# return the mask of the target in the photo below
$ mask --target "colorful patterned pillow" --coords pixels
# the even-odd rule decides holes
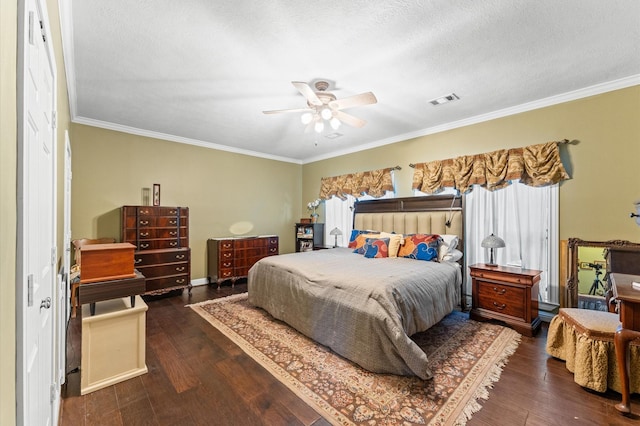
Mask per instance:
[[[404,239],[404,245],[399,248],[398,257],[402,257],[428,261],[435,259],[437,262],[440,236],[435,234],[414,234],[410,235],[406,235]]]
[[[365,258],[384,258],[388,257],[389,249],[389,238],[367,238],[365,244],[362,249]]]
[[[379,233],[377,231],[365,230],[354,230],[356,229],[352,230],[348,245],[348,248],[357,248],[361,247],[364,243],[364,239],[360,240],[362,241],[357,241],[358,237],[363,234],[375,234]]]
[[[378,238],[381,236],[378,234],[364,234],[364,233],[358,235],[355,240],[350,247],[350,248],[354,248],[354,253],[362,254],[364,253],[363,248],[368,238]]]

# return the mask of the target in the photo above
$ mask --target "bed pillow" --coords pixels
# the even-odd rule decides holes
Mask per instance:
[[[401,245],[404,244],[404,238],[402,234],[398,234],[383,232],[380,233],[380,238],[389,238],[389,258],[393,258],[397,257],[398,252]]]
[[[442,262],[457,262],[462,258],[463,254],[460,250],[454,249],[448,253],[444,255],[441,261]]]
[[[450,253],[458,247],[459,240],[457,235],[449,234],[445,234],[441,235],[440,234],[441,240],[438,250],[438,261],[443,261],[444,256]]]
[[[362,248],[365,244],[367,238],[379,238],[381,234],[375,233],[368,234],[366,233],[360,233],[350,245],[349,248],[353,248],[355,253],[363,254]]]
[[[411,234],[404,237],[404,245],[399,248],[398,257],[402,257],[420,260],[430,261],[435,259],[437,262],[438,252],[438,248],[440,241],[440,236],[436,234]]]
[[[361,230],[354,229],[351,233],[348,245],[348,248],[356,248],[356,240],[359,235],[364,234],[377,234],[378,232],[379,231],[365,230]]]
[[[362,248],[364,257],[369,258],[384,258],[388,257],[389,251],[389,238],[366,238],[366,242]]]

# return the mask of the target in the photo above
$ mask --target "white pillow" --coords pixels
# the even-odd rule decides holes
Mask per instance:
[[[444,255],[448,254],[457,249],[458,244],[459,240],[457,235],[449,234],[439,235],[442,239],[438,249],[438,261],[443,261]]]
[[[440,262],[457,262],[462,258],[463,254],[462,252],[456,249],[453,249],[453,250],[443,256],[443,258]]]

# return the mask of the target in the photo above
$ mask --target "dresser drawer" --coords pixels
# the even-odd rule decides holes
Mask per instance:
[[[171,250],[148,250],[141,252],[139,251],[134,254],[136,268],[140,266],[169,263],[182,262],[188,262],[190,259],[190,251],[187,247],[183,249]]]
[[[188,227],[188,218],[184,217],[177,218],[176,216],[161,217],[155,216],[142,216],[144,217],[127,216],[125,220],[126,224],[126,228],[134,228],[132,229],[148,227],[172,227],[174,228],[178,226],[183,227]]]
[[[531,278],[527,276],[512,275],[506,274],[496,271],[472,271],[471,276],[481,278],[487,280],[494,280],[504,282],[519,284],[524,284],[531,283]]]
[[[486,282],[478,282],[478,307],[514,317],[524,318],[525,313],[524,309],[525,289],[523,288],[514,287]]]
[[[146,250],[165,249],[172,249],[182,247],[186,247],[188,243],[186,238],[182,238],[178,239],[174,238],[175,239],[164,239],[152,240],[140,241],[137,245],[138,250],[142,251]]]
[[[140,266],[136,269],[147,278],[152,278],[173,275],[180,274],[184,274],[189,272],[189,262],[183,262],[181,263],[172,263],[157,265]]]
[[[187,287],[190,283],[189,276],[188,274],[182,275],[168,276],[157,278],[146,279],[145,285],[146,289],[146,293],[161,293],[175,289]]]

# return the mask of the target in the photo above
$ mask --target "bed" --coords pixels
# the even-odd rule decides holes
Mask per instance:
[[[431,378],[426,355],[410,338],[415,333],[426,330],[450,313],[463,300],[460,262],[427,261],[401,257],[370,258],[353,252],[354,248],[334,248],[309,252],[285,254],[262,259],[251,268],[248,275],[249,302],[344,357],[372,372],[417,376],[423,379]],[[354,229],[401,234],[431,234],[456,236],[457,247],[462,247],[463,232],[462,199],[449,196],[429,196],[356,202],[354,217]],[[378,242],[378,238],[365,238],[368,243]]]

